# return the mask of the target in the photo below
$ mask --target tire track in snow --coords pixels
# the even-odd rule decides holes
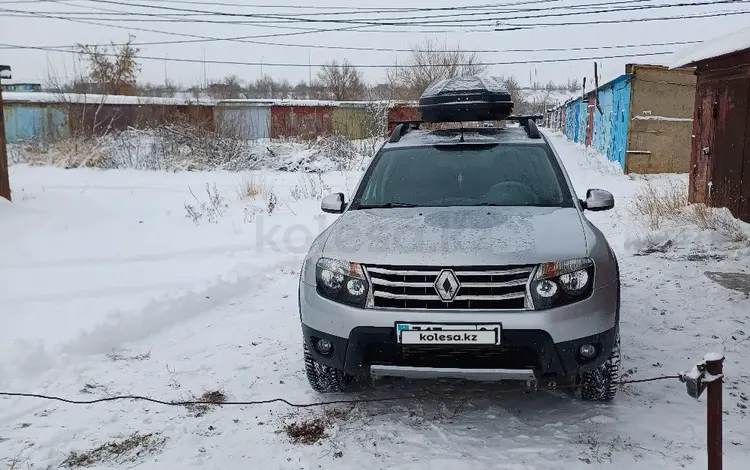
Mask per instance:
[[[273,264],[253,273],[240,275],[234,282],[221,281],[204,290],[191,292],[176,298],[152,301],[136,314],[128,314],[116,311],[108,315],[109,321],[98,325],[91,330],[83,333],[77,338],[61,345],[62,353],[90,355],[110,352],[126,343],[142,340],[162,331],[211,311],[233,298],[245,295],[258,287],[258,280],[272,272],[291,265],[296,266],[302,262],[295,256],[288,256],[285,260]]]

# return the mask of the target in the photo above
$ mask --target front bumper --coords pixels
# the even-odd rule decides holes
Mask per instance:
[[[542,311],[424,311],[385,309],[361,309],[336,303],[319,296],[313,286],[300,283],[299,303],[304,339],[310,352],[319,362],[340,369],[353,376],[387,375],[419,378],[440,377],[458,377],[472,380],[523,379],[552,380],[570,378],[598,367],[609,357],[615,342],[619,317],[619,284],[615,282],[599,288],[586,300],[570,305]],[[395,325],[399,321],[419,323],[490,323],[503,325],[501,346],[437,346],[405,347],[397,343]],[[577,354],[583,344],[594,344],[598,352],[592,359],[584,360]],[[314,347],[318,339],[328,340],[333,346],[332,354],[324,356]]]
[[[597,367],[609,357],[615,342],[616,328],[591,336],[554,344],[550,334],[540,330],[502,330],[502,346],[437,346],[405,347],[397,343],[395,329],[382,327],[356,327],[346,339],[313,329],[302,324],[303,335],[309,351],[319,362],[340,369],[353,376],[385,375],[418,378],[442,377],[475,380],[552,380],[569,378]],[[593,344],[597,349],[597,354],[592,360],[583,360],[577,353],[583,344]],[[325,339],[333,345],[332,352],[326,356],[319,353],[314,345],[320,339]]]

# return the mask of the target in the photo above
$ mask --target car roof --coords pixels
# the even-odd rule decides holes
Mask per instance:
[[[531,139],[522,126],[513,126],[511,127],[482,127],[461,129],[457,128],[438,130],[415,129],[408,132],[396,142],[386,142],[384,148],[410,147],[452,144],[479,144],[483,143],[496,144],[521,144],[532,145],[547,144],[546,139]],[[463,142],[460,140],[463,134]]]

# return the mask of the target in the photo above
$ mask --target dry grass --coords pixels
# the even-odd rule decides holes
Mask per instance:
[[[678,219],[682,211],[689,205],[687,187],[679,182],[672,180],[667,184],[657,186],[647,178],[633,197],[630,209],[631,214],[651,229],[657,230],[663,227],[665,222]]]
[[[645,179],[638,191],[634,194],[629,210],[632,216],[649,230],[659,230],[668,222],[691,226],[697,229],[717,231],[731,241],[738,242],[745,241],[749,238],[743,230],[740,222],[725,208],[715,208],[702,204],[690,204],[688,200],[688,187],[680,181],[671,180],[660,184],[655,184],[650,179]]]
[[[304,199],[321,199],[324,195],[325,192],[330,191],[330,187],[324,182],[321,174],[314,174],[306,173],[298,176],[298,183],[290,190],[290,194],[293,199],[297,201]]]
[[[338,421],[343,421],[348,415],[348,411],[338,408],[325,408],[320,415],[305,419],[296,420],[290,423],[285,424],[283,428],[284,432],[291,438],[294,443],[307,444],[313,444],[326,437],[326,431],[329,426]]]
[[[215,391],[206,391],[199,397],[192,395],[189,399],[184,401],[200,402],[201,403],[187,405],[188,410],[196,417],[200,417],[206,414],[213,408],[226,402],[227,398],[226,394],[222,391],[217,390]]]
[[[142,361],[150,359],[150,350],[149,352],[137,354],[131,356],[122,354],[115,352],[109,353],[105,356],[109,359],[116,362],[119,361]]]
[[[290,423],[285,426],[285,432],[292,439],[294,443],[312,444],[322,439],[325,435],[325,425],[322,418],[315,418],[313,419]]]
[[[108,151],[99,141],[88,139],[67,138],[57,142],[53,145],[38,144],[34,145],[26,145],[18,147],[18,159],[31,165],[58,165],[67,169],[76,168],[101,168],[105,169],[117,167]]]
[[[118,440],[113,440],[86,452],[71,452],[60,466],[69,468],[86,467],[99,464],[112,463],[132,462],[146,455],[159,452],[168,438],[160,437],[159,433],[151,433],[143,434],[135,433],[126,438]]]
[[[240,199],[252,199],[265,194],[269,191],[270,187],[266,182],[263,176],[254,173],[247,177],[243,177],[242,181],[238,190],[238,192]]]

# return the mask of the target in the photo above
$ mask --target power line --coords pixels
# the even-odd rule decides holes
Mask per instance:
[[[637,3],[651,2],[655,0],[620,0],[606,3],[601,2],[585,4],[552,6],[554,7],[516,9],[508,10],[498,9],[491,5],[458,7],[450,7],[437,10],[466,11],[470,13],[454,13],[443,15],[416,16],[395,18],[400,20],[430,18],[448,18],[460,16],[473,16],[507,12],[511,13],[545,11],[564,9],[568,10],[592,7],[609,6],[620,4],[630,5]],[[271,13],[262,15],[256,14],[245,14],[233,12],[209,11],[183,9],[177,9],[183,13],[179,16],[231,16],[272,18],[289,18],[285,21],[303,21],[298,17],[307,16],[356,15],[366,13],[403,13],[402,11],[384,10],[361,11],[355,12],[330,12],[298,13],[293,17],[283,16],[277,13]],[[112,16],[139,16],[162,17],[173,17],[173,15],[164,13],[146,13],[96,8],[79,5],[68,5],[74,7],[84,9],[91,8],[102,11],[110,12]],[[34,11],[28,13],[64,15],[96,15],[96,12],[58,12]],[[135,7],[174,10],[174,8],[148,5],[131,4]],[[63,0],[44,0],[46,1],[68,6]],[[97,3],[111,3],[120,5],[116,2],[98,2],[94,0],[82,0]],[[673,5],[666,4],[662,7],[677,7],[681,4]],[[745,0],[729,0],[730,3]],[[540,2],[520,2],[516,4]],[[328,22],[324,20],[312,20],[320,22]],[[714,0],[705,4],[714,4]],[[471,10],[483,10],[475,13]]]
[[[200,41],[185,41],[181,43],[212,41],[230,41],[243,42],[248,39],[289,36],[329,32],[348,31],[362,33],[397,33],[401,32],[412,33],[416,31],[380,30],[365,29],[370,25],[360,25],[329,29],[309,29],[295,28],[291,26],[275,26],[280,28],[293,29],[302,29],[302,32],[276,33],[261,35],[243,36],[228,38],[216,38],[135,27],[131,27],[113,24],[104,24],[91,21],[74,19],[57,16],[40,14],[35,15],[43,18],[65,20],[85,24],[123,29],[130,31],[141,31],[160,34],[196,38]],[[483,30],[470,30],[462,29],[461,32],[477,32],[510,31],[524,29],[531,29],[535,27],[598,24],[620,24],[636,22],[680,20],[726,16],[731,16],[749,14],[750,10],[743,10],[739,11],[727,11],[715,13],[692,15],[683,15],[659,17],[632,18],[613,20],[599,20],[579,22],[556,23],[517,24],[506,27]],[[425,30],[424,33],[446,33],[455,32],[455,30],[444,30]],[[28,13],[18,10],[0,9],[0,11],[6,11]]]
[[[488,12],[453,13],[448,15],[418,16],[376,20],[324,18],[310,18],[273,14],[242,13],[191,9],[135,3],[129,3],[131,7],[163,10],[181,13],[199,13],[208,15],[238,18],[258,18],[268,20],[285,20],[291,22],[358,24],[372,26],[412,26],[463,24],[481,22],[491,22],[532,19],[547,17],[561,17],[585,14],[600,14],[670,8],[705,6],[748,3],[748,0],[714,0],[711,1],[688,2],[669,4],[626,6],[581,12],[575,11],[543,13],[554,8],[534,8],[521,11],[535,14],[529,15],[495,17],[475,19],[471,18],[456,18],[456,16],[474,16],[478,15],[487,16]],[[91,3],[122,5],[116,0],[84,0]],[[601,2],[577,5],[578,8],[602,6]],[[152,17],[161,15],[132,12],[120,12]],[[217,20],[190,20],[204,22],[214,22]]]
[[[452,67],[473,65],[478,66],[514,65],[578,61],[584,61],[623,58],[655,56],[671,54],[675,51],[657,51],[659,52],[579,57],[572,57],[515,61],[481,62],[476,63],[435,65]],[[137,55],[133,58],[144,60],[152,60],[189,63],[250,66],[291,67],[324,67],[328,64],[277,63],[228,61],[158,57]],[[35,46],[25,46],[9,44],[0,44],[8,49],[22,49],[39,50],[63,53],[80,54],[74,50],[54,49]],[[351,65],[355,68],[414,68],[423,67],[423,65],[417,64],[393,65],[395,64],[379,65],[364,64],[366,65]],[[104,56],[117,57],[117,54],[109,53],[103,53]]]
[[[459,9],[478,9],[491,8],[500,6],[504,7],[533,4],[554,3],[562,0],[524,0],[513,2],[497,4],[486,4],[448,7],[370,7],[336,6],[298,5],[292,5],[246,4],[222,2],[187,0],[149,0],[153,3],[169,3],[236,7],[253,8],[293,9],[320,10],[324,10],[326,14],[334,13],[327,10],[347,10],[351,12],[388,12],[441,11],[447,11]],[[65,3],[78,0],[0,0],[0,4],[28,4],[51,3]],[[645,0],[635,0],[638,1],[647,1]]]
[[[543,48],[511,49],[504,48],[500,49],[457,49],[435,50],[422,50],[418,48],[389,48],[345,46],[334,46],[315,44],[291,44],[263,41],[247,41],[241,42],[263,45],[300,48],[311,49],[323,49],[377,52],[407,52],[456,53],[460,52],[469,53],[505,53],[560,52],[620,49],[644,47],[678,46],[703,43],[700,41],[677,41],[656,43],[605,45],[573,47]],[[186,42],[193,42],[192,40],[164,41],[146,42],[114,43],[110,45],[117,47],[126,45],[137,46],[160,45],[178,44]],[[71,45],[45,46],[33,46],[48,49],[71,49]],[[87,44],[83,46],[92,47],[98,44]],[[8,48],[0,45],[0,50]],[[213,40],[221,40],[220,37]]]
[[[741,10],[739,11],[726,11],[715,13],[687,15],[659,17],[633,18],[613,20],[600,20],[577,22],[551,23],[521,24],[508,25],[508,28],[496,28],[495,31],[510,31],[524,29],[532,29],[538,27],[573,26],[595,24],[620,24],[636,22],[661,21],[665,21],[689,19],[742,15],[750,13],[750,10]]]
[[[73,19],[52,15],[34,15],[42,18],[68,21],[83,24],[121,29],[129,31],[139,31],[152,33],[185,37],[191,37],[201,39],[217,39],[212,37],[165,31],[136,27],[98,23],[93,21]],[[227,38],[227,40],[234,41],[239,41],[243,39],[251,39],[273,37],[291,36],[324,32],[351,31],[366,27],[363,25],[352,26],[330,29],[307,29],[298,32],[280,33],[261,35],[242,36],[233,38]],[[0,11],[6,11],[19,12],[18,10],[0,9]],[[287,29],[293,29],[293,27],[283,27]]]

